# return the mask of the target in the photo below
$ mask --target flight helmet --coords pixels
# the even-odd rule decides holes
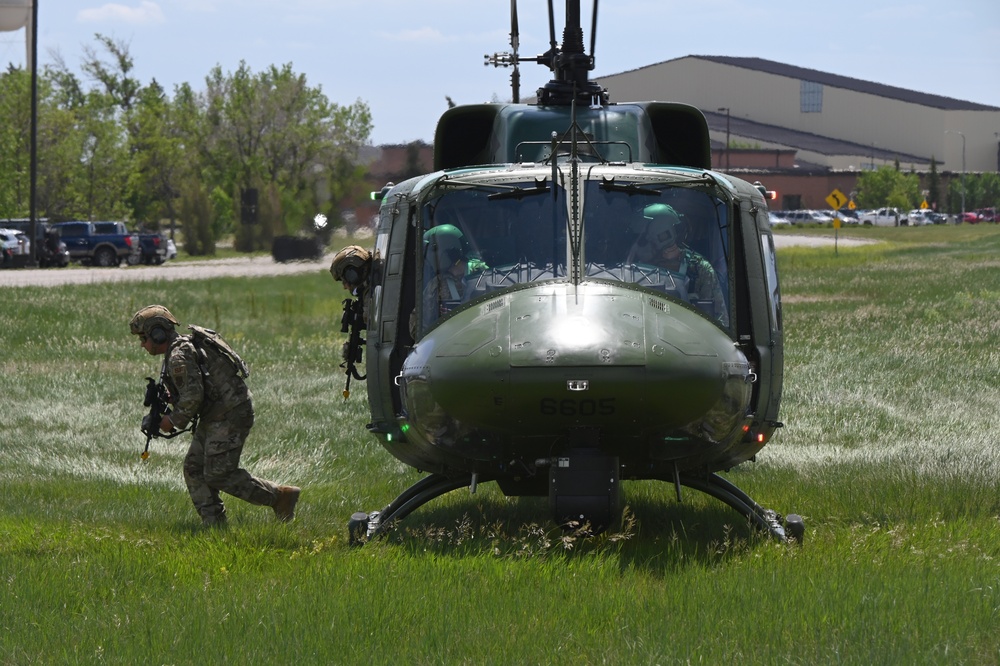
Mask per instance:
[[[667,204],[658,203],[648,205],[644,208],[643,217],[647,221],[646,240],[655,252],[660,252],[665,248],[678,245],[680,240],[681,222],[679,216],[673,208]]]
[[[335,256],[330,267],[330,273],[335,281],[345,281],[353,287],[362,284],[367,280],[369,272],[371,255],[369,251],[357,245],[351,245],[340,250]]]
[[[139,310],[132,318],[130,322],[130,330],[133,335],[144,335],[157,344],[165,343],[170,337],[171,333],[175,332],[175,327],[179,323],[165,306],[159,305],[150,305]]]
[[[452,267],[458,261],[467,255],[464,245],[464,238],[462,232],[452,224],[444,224],[432,228],[425,232],[424,236],[425,250],[425,260],[432,268],[435,273],[441,273]]]

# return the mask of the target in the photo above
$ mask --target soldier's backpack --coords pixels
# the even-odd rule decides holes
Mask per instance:
[[[216,331],[195,325],[189,325],[188,328],[191,332],[191,341],[200,352],[207,347],[228,359],[243,380],[249,377],[250,371],[248,366],[239,355]]]

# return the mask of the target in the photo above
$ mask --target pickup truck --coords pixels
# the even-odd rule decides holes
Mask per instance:
[[[166,244],[159,233],[137,232],[140,249],[139,254],[130,254],[126,259],[131,266],[137,263],[150,264],[161,264],[165,261],[166,253]],[[122,222],[94,222],[95,231],[99,234],[108,234],[129,233]]]
[[[162,235],[158,233],[140,232],[139,235],[141,250],[141,262],[145,264],[154,264],[158,265],[164,263],[167,258],[167,245],[166,241]]]
[[[141,250],[139,236],[128,231],[124,224],[120,222],[103,223],[97,222],[72,221],[52,224],[51,228],[56,229],[65,245],[72,260],[104,267],[117,266],[124,260],[130,263],[138,263],[141,259]]]
[[[875,210],[866,211],[858,215],[858,223],[864,225],[887,226],[899,226],[901,217],[897,208],[882,208]],[[905,217],[902,218],[905,222]]]

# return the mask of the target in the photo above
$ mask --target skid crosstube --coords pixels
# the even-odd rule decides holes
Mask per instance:
[[[413,484],[382,510],[369,513],[359,512],[353,514],[349,523],[350,544],[359,546],[368,540],[384,534],[393,523],[403,519],[422,505],[450,491],[494,479],[479,479],[477,475],[446,476],[441,474],[430,474]],[[672,478],[660,479],[703,492],[721,501],[748,519],[752,524],[780,541],[802,543],[804,536],[804,524],[800,516],[790,513],[783,522],[781,516],[772,510],[763,508],[741,489],[720,475],[713,473],[703,476],[678,475]]]

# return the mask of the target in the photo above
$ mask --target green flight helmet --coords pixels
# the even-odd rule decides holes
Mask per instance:
[[[441,273],[452,267],[457,262],[467,256],[464,244],[464,238],[462,232],[452,224],[444,224],[432,228],[425,232],[423,237],[425,245],[425,260],[432,268],[435,273]]]
[[[654,252],[660,252],[665,248],[678,245],[680,239],[681,223],[680,218],[676,212],[670,205],[659,203],[646,205],[643,211],[643,218],[647,220],[646,239]]]

